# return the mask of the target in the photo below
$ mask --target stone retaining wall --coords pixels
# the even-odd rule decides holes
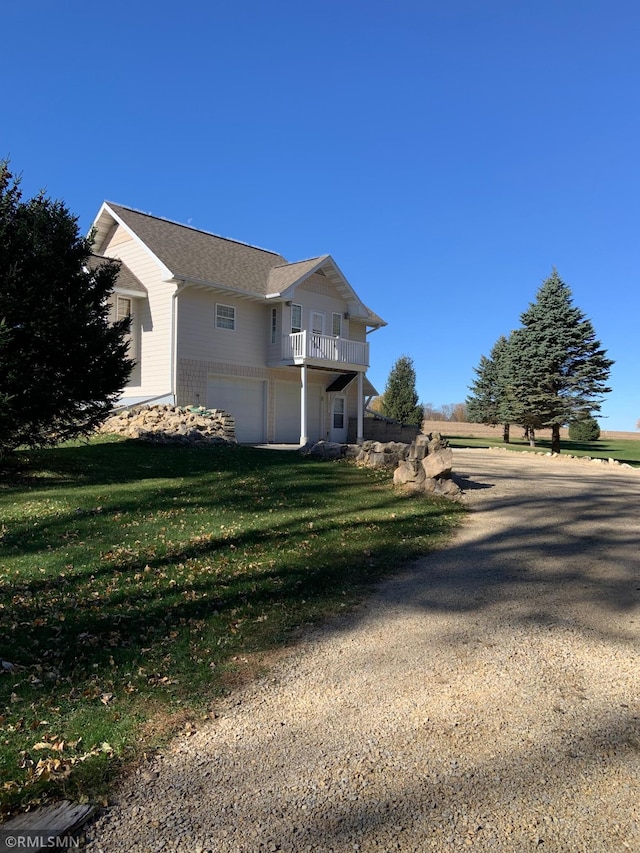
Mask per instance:
[[[103,433],[113,433],[160,444],[190,444],[198,446],[226,443],[235,443],[235,419],[225,411],[200,407],[177,407],[169,405],[150,405],[130,408],[114,414],[103,423],[99,431]]]

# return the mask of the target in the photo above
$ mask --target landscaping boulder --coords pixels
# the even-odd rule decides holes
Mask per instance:
[[[386,442],[366,441],[361,445],[348,445],[322,441],[316,442],[301,448],[302,454],[328,460],[349,459],[365,466],[393,470],[393,483],[418,491],[444,495],[455,499],[461,494],[461,490],[451,478],[454,453],[439,433],[419,434],[410,445],[399,442]]]

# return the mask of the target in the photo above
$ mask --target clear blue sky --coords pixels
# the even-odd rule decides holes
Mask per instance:
[[[25,195],[44,187],[51,197],[64,199],[85,232],[105,199],[279,252],[292,261],[329,252],[364,301],[390,324],[372,335],[371,381],[382,391],[393,362],[404,353],[414,358],[420,400],[436,405],[464,401],[481,355],[515,326],[554,265],[614,361],[602,429],[633,430],[640,415],[639,371],[640,305],[640,4],[635,0],[326,0],[310,3],[293,0],[132,0],[95,4],[71,0],[3,0],[2,9],[0,152],[22,176]]]

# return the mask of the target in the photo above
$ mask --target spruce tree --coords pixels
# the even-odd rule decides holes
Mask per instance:
[[[593,326],[580,309],[573,305],[571,291],[554,270],[552,274],[540,287],[535,300],[521,316],[522,327],[511,336],[509,348],[509,370],[513,392],[512,397],[514,421],[530,428],[552,428],[552,452],[560,452],[560,428],[575,420],[580,420],[600,410],[603,395],[611,390],[606,385],[613,361],[606,357],[606,352],[596,338]]]
[[[509,429],[512,415],[509,405],[509,385],[507,353],[508,340],[502,335],[494,345],[488,358],[483,355],[478,366],[474,370],[476,374],[476,378],[470,388],[472,394],[468,397],[466,402],[467,414],[470,422],[481,423],[488,425],[503,424],[503,440],[509,443]]]
[[[382,400],[382,411],[384,415],[405,424],[420,426],[423,419],[423,410],[418,404],[418,395],[416,391],[416,375],[412,359],[403,354],[395,363],[390,372]]]
[[[49,200],[42,194],[23,202],[19,181],[12,176],[6,163],[0,163],[0,388],[0,455],[20,445],[44,446],[92,432],[108,414],[128,378],[133,363],[127,357],[128,320],[110,324],[108,300],[120,269],[118,263],[110,262],[89,265],[91,241],[79,235],[77,221],[62,202]]]

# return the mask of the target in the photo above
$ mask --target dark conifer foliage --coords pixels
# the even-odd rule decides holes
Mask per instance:
[[[79,234],[77,221],[62,202],[49,200],[42,192],[30,200],[23,200],[19,180],[12,176],[6,163],[0,165],[0,346],[0,455],[21,445],[44,446],[92,432],[108,414],[128,378],[133,363],[127,356],[128,320],[110,323],[108,300],[120,269],[115,261],[90,265],[91,241]]]
[[[612,364],[596,335],[591,321],[573,304],[571,291],[555,271],[540,287],[535,300],[521,316],[522,324],[503,345],[504,337],[498,341],[499,351],[475,369],[478,377],[471,387],[473,395],[468,402],[477,419],[490,424],[487,418],[496,417],[491,406],[502,414],[495,423],[508,421],[521,425],[532,434],[535,429],[550,428],[552,432],[552,450],[560,451],[560,428],[574,421],[582,420],[599,411],[604,394],[612,390],[606,385]]]
[[[394,419],[404,424],[415,425],[421,425],[423,418],[423,410],[418,404],[418,395],[416,389],[416,375],[412,359],[403,354],[395,363],[390,372],[382,400],[382,413],[386,416]]]

